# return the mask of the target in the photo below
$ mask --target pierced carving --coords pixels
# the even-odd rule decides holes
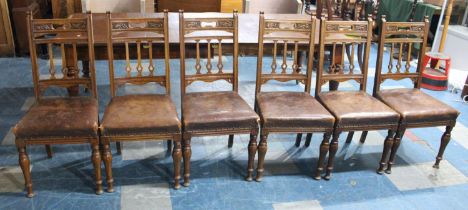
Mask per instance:
[[[280,25],[280,23],[278,22],[266,22],[265,24],[265,28],[270,29],[278,29]]]
[[[130,27],[128,22],[120,22],[116,23],[112,23],[112,29],[129,29]]]
[[[294,26],[295,29],[302,29],[307,30],[311,29],[312,25],[311,27],[311,24],[307,23],[295,23]]]
[[[358,32],[366,32],[368,30],[368,26],[366,25],[354,25],[354,30]]]
[[[368,30],[368,26],[359,24],[360,25],[347,25],[331,24],[327,24],[326,31],[329,32],[340,32],[344,31],[353,32],[365,32]]]
[[[201,22],[199,21],[186,21],[185,24],[185,28],[192,29],[201,28]]]
[[[161,22],[147,22],[147,23],[146,27],[149,28],[163,28],[163,23]]]
[[[234,24],[232,20],[219,20],[218,22],[217,20],[216,26],[219,27],[233,27]]]
[[[86,29],[87,25],[86,22],[73,22],[71,23],[70,24],[70,28],[73,29]]]
[[[387,31],[392,32],[423,32],[424,30],[424,26],[420,25],[421,26],[400,26],[391,25],[387,26]]]
[[[338,24],[327,24],[326,31],[339,31],[339,27],[340,28]]]
[[[35,24],[34,27],[35,30],[43,31],[46,30],[55,30],[54,26],[52,25],[54,24]]]

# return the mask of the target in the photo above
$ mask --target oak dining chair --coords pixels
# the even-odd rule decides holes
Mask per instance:
[[[368,72],[368,64],[372,34],[372,19],[370,18],[366,21],[329,21],[322,17],[320,36],[320,54],[315,93],[316,97],[335,117],[335,122],[332,140],[330,144],[329,156],[325,179],[330,179],[334,164],[335,155],[338,149],[338,142],[340,134],[344,131],[362,131],[388,129],[388,134],[385,140],[383,153],[387,155],[394,134],[398,127],[399,114],[383,103],[370,95],[366,93],[366,89]],[[339,66],[332,60],[328,67],[328,71],[324,70],[325,66],[324,51],[326,45],[331,45],[334,50],[339,45],[351,45],[351,57],[346,64],[343,56]],[[322,92],[322,86],[331,80],[342,82],[347,81],[354,81],[359,84],[359,90]],[[355,45],[364,44],[364,61],[361,68],[355,68],[359,66],[355,64]],[[341,48],[343,52],[345,48]]]
[[[329,148],[329,142],[333,129],[335,119],[315,98],[310,95],[315,43],[316,18],[312,16],[310,20],[272,19],[265,18],[264,13],[260,12],[258,56],[257,60],[256,97],[256,101],[255,108],[261,119],[261,123],[260,140],[258,148],[258,164],[256,181],[261,181],[263,176],[264,168],[264,161],[267,150],[267,139],[269,134],[274,133],[294,133],[323,132],[324,136],[320,148],[320,154],[314,179],[320,179],[323,170],[325,158]],[[261,90],[262,85],[270,81],[277,81],[281,82],[298,81],[305,84],[304,91],[299,92],[285,91],[266,92]],[[264,42],[274,42],[272,62],[269,66],[271,68],[265,72],[263,66]],[[306,71],[297,71],[299,61],[298,56],[300,45],[306,46],[309,57]],[[293,61],[292,65],[288,66],[288,49],[292,50]],[[281,63],[277,63],[278,59],[277,57],[281,57]],[[277,55],[281,52],[280,56]]]
[[[428,37],[429,26],[430,27],[427,16],[423,22],[387,22],[385,16],[382,16],[382,24],[380,28],[379,44],[374,85],[373,93],[375,97],[379,99],[400,114],[399,126],[391,145],[391,152],[387,162],[385,172],[391,174],[391,168],[394,163],[396,154],[406,129],[410,128],[446,126],[445,131],[442,136],[439,151],[433,168],[438,168],[446,147],[450,140],[451,132],[456,123],[459,112],[453,108],[423,92],[420,89],[422,78],[422,73],[426,67],[423,64],[423,58],[425,54]],[[409,79],[414,84],[413,88],[398,88],[388,89],[381,86],[386,80],[394,80],[399,81],[405,79]],[[390,56],[385,61],[384,50],[387,47],[390,52]],[[418,58],[417,66],[413,67],[411,63],[412,57]],[[383,174],[385,165],[381,164],[378,172]],[[382,155],[382,160],[386,160],[387,156]],[[407,56],[406,61],[403,61],[403,56]],[[393,55],[398,55],[395,59]]]
[[[174,189],[180,188],[180,167],[182,155],[181,140],[181,125],[175,105],[170,97],[170,82],[168,12],[158,13],[159,17],[145,18],[120,18],[107,12],[108,19],[107,26],[108,33],[107,42],[109,61],[109,71],[110,89],[112,98],[106,108],[100,128],[104,162],[107,176],[107,192],[113,192],[112,157],[110,150],[110,142],[154,140],[170,140],[174,142],[173,156],[174,177]],[[164,93],[144,93],[118,94],[118,89],[128,85],[150,85],[154,85],[153,91],[159,87],[164,88]],[[125,45],[125,64],[120,71],[114,66],[114,45]],[[163,67],[159,68],[153,56],[158,53],[164,56]],[[136,46],[136,64],[130,60],[130,45]],[[163,46],[155,47],[157,43]],[[124,74],[118,75],[122,70]]]
[[[179,11],[180,58],[182,111],[183,139],[184,179],[184,186],[189,186],[191,150],[191,137],[214,135],[229,135],[228,147],[232,146],[234,134],[250,134],[250,141],[248,147],[248,170],[247,179],[252,180],[253,164],[257,148],[258,121],[259,117],[255,112],[242,98],[238,93],[238,15],[236,10],[232,16],[217,16],[220,14],[198,13],[191,13],[184,15],[183,11]],[[187,87],[195,82],[204,84],[222,80],[232,84],[232,91],[196,91],[186,92]],[[186,68],[186,45],[196,50],[196,58],[195,65],[190,68]],[[223,56],[232,58],[232,69],[228,69],[223,63]],[[201,56],[206,58],[203,64]]]
[[[19,154],[19,164],[23,172],[28,197],[33,197],[32,182],[29,156],[26,150],[27,145],[46,145],[48,156],[52,158],[51,144],[90,144],[92,149],[91,158],[95,174],[96,194],[102,194],[101,165],[101,157],[99,148],[98,127],[98,107],[94,59],[92,17],[88,14],[85,18],[67,19],[33,19],[29,12],[27,22],[34,88],[35,102],[25,115],[14,128],[15,141]],[[86,45],[89,59],[90,77],[80,75],[77,59],[70,65],[74,68],[68,68],[64,58],[66,53],[72,53],[76,59],[77,54],[76,45]],[[50,88],[68,88],[74,86],[80,86],[90,90],[88,95],[84,96],[70,97],[50,96],[54,91],[46,92]],[[42,72],[36,49],[41,45],[47,46],[48,58],[48,72]],[[57,49],[61,54],[62,60],[60,69],[56,66],[54,54]],[[65,47],[69,47],[73,50],[65,52]]]

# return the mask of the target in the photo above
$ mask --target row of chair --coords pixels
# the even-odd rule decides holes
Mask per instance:
[[[28,19],[32,67],[36,102],[14,129],[19,156],[19,163],[24,174],[28,198],[33,196],[29,157],[25,145],[45,144],[50,158],[52,155],[50,144],[91,143],[92,161],[95,170],[96,194],[102,194],[101,163],[102,159],[106,168],[107,192],[113,192],[112,157],[109,144],[116,141],[119,154],[122,141],[151,140],[169,140],[173,142],[174,188],[179,188],[181,161],[184,160],[184,187],[190,184],[191,137],[214,135],[229,135],[228,147],[232,147],[234,134],[250,134],[246,180],[253,180],[255,156],[258,150],[258,162],[255,180],[261,181],[263,174],[268,135],[272,133],[297,133],[299,141],[303,133],[308,133],[306,145],[310,144],[312,132],[324,132],[316,171],[313,178],[320,179],[325,168],[325,179],[330,179],[340,134],[349,131],[348,140],[354,131],[388,130],[378,172],[390,172],[401,139],[406,128],[447,125],[435,165],[438,167],[459,112],[420,91],[422,61],[415,70],[410,64],[413,49],[418,45],[419,62],[425,53],[429,21],[414,23],[390,23],[383,19],[381,25],[373,96],[366,93],[369,59],[372,35],[372,21],[335,21],[321,20],[318,54],[318,64],[314,64],[316,26],[319,22],[314,16],[309,20],[290,20],[268,19],[260,12],[257,73],[254,110],[238,95],[238,18],[235,12],[232,18],[184,18],[184,13],[180,12],[180,66],[182,119],[178,118],[176,107],[170,98],[170,83],[168,15],[167,11],[156,18],[114,18],[108,13],[107,40],[111,98],[103,117],[99,122],[94,57],[92,15],[82,19]],[[72,88],[78,85],[86,87],[91,92],[91,97],[68,97],[54,98],[41,96],[49,86]],[[165,88],[165,94],[118,95],[118,88],[126,84],[142,85],[155,82]],[[232,91],[198,92],[186,92],[187,86],[198,81],[209,82],[224,80],[232,84]],[[297,81],[305,85],[303,92],[264,92],[261,87],[271,79],[282,82]],[[90,77],[80,76],[76,50],[78,45],[88,45]],[[350,80],[359,83],[359,91],[322,91],[322,86],[331,81],[345,82]],[[36,47],[44,44],[49,48],[49,76],[44,77],[39,70]],[[410,78],[414,83],[414,88],[404,89],[381,90],[380,86],[387,79],[400,80]],[[125,50],[125,75],[119,76],[114,67],[114,49]],[[62,58],[62,67],[60,71],[56,71],[53,53],[53,46],[59,47]],[[299,51],[305,51],[309,54],[305,72],[300,70]],[[355,65],[356,46],[364,47],[363,65]],[[186,58],[189,50],[195,51],[195,67],[186,69]],[[225,70],[222,56],[227,50],[233,61],[232,70]],[[315,97],[311,96],[312,76],[314,66],[317,70]],[[164,70],[160,71],[153,60],[158,55],[164,57]],[[271,65],[264,65],[264,52],[273,51]],[[132,65],[129,52],[132,47],[136,48],[137,65]],[[73,53],[75,60],[74,66],[66,63],[64,58],[66,53]],[[331,62],[325,58],[325,46],[333,48]],[[389,61],[385,60],[384,47],[390,48]],[[293,62],[290,67],[288,61],[288,52],[292,52]],[[341,59],[337,59],[335,53],[343,51]],[[260,131],[260,140],[257,145],[257,136]],[[325,160],[328,152],[328,163],[325,167]],[[408,54],[404,61],[403,50]],[[383,70],[384,61],[389,65]]]

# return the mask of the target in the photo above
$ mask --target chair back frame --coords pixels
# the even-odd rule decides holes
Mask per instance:
[[[92,21],[92,17],[89,11],[85,18],[61,19],[34,19],[29,11],[27,14],[27,23],[32,70],[34,87],[34,91],[36,99],[40,99],[45,90],[49,87],[53,86],[58,87],[69,88],[81,85],[91,90],[92,97],[97,99],[96,79],[94,61],[94,45]],[[37,56],[37,46],[43,44],[47,46],[49,65],[50,65],[48,78],[41,77],[39,70]],[[80,76],[80,71],[78,67],[78,56],[77,45],[88,45],[89,67],[90,77]],[[54,61],[53,45],[60,46],[62,68],[60,70],[62,75],[57,72]],[[74,60],[73,65],[66,62],[66,53],[72,53]]]
[[[108,52],[109,72],[111,92],[111,96],[114,97],[119,87],[126,84],[142,85],[150,83],[155,83],[159,84],[165,88],[166,94],[170,95],[170,69],[169,42],[168,13],[166,9],[161,17],[149,18],[115,18],[111,17],[111,13],[107,11],[108,29],[107,46]],[[125,66],[126,77],[116,77],[114,69],[114,44],[125,44],[126,68]],[[164,75],[156,75],[156,69],[153,60],[154,43],[162,43],[164,44],[164,58],[165,66]],[[137,54],[136,76],[132,75],[133,71],[130,60],[129,44],[136,44]],[[148,48],[148,75],[144,74],[142,62],[142,48]]]
[[[224,80],[232,84],[232,90],[238,92],[238,14],[237,10],[234,10],[232,18],[220,17],[194,18],[185,18],[183,10],[179,10],[179,17],[180,65],[181,95],[185,95],[187,86],[196,81],[211,82],[219,80]],[[232,41],[233,47],[233,68],[232,73],[227,73],[223,72],[224,64],[223,66],[222,59],[223,50],[222,48],[223,40]],[[186,75],[185,54],[186,43],[195,43],[196,47],[196,66],[195,64],[196,73],[192,75]],[[201,72],[202,67],[200,63],[200,47],[201,41],[206,41],[207,47],[207,56],[206,73]],[[217,71],[212,71],[211,57],[216,53],[211,51],[212,44],[211,40],[217,40],[218,54],[218,58]],[[219,32],[216,36],[212,34]],[[206,32],[209,34],[202,34]]]
[[[372,26],[373,22],[370,16],[367,21],[329,21],[324,17],[322,17],[320,32],[319,67],[318,65],[316,84],[315,95],[319,94],[323,85],[327,82],[332,81],[345,82],[343,81],[354,80],[360,84],[360,91],[366,91],[368,68],[368,61],[372,37]],[[351,53],[348,67],[349,73],[344,73],[345,66],[344,57],[346,56],[342,56],[341,64],[336,64],[335,57],[336,48],[337,44],[342,45],[342,54],[344,55],[346,46],[344,45],[351,45]],[[359,74],[354,71],[355,66],[354,57],[357,53],[354,53],[356,48],[354,48],[360,44],[365,44],[364,55],[364,61]],[[326,45],[330,45],[333,47],[331,64],[329,67],[329,74],[325,74],[324,68],[325,56],[325,49]]]
[[[386,22],[385,15],[382,18],[382,24],[380,28],[379,44],[378,51],[374,86],[373,91],[374,96],[380,89],[381,84],[387,79],[398,80],[406,79],[408,78],[412,80],[414,87],[419,89],[421,85],[423,68],[425,68],[422,61],[425,54],[427,43],[429,28],[430,27],[428,18],[426,15],[424,22]],[[410,72],[411,65],[410,64],[412,53],[413,44],[420,44],[417,67],[416,72]],[[386,44],[390,44],[390,54],[389,63],[387,67],[387,72],[382,72],[383,68],[383,58],[385,46]],[[398,53],[397,64],[394,66],[393,57],[394,53]],[[396,43],[399,45],[399,52],[394,52]],[[406,64],[403,64],[403,56],[406,52]],[[392,71],[395,67],[396,71]]]
[[[310,20],[297,20],[265,19],[263,12],[260,12],[259,26],[258,45],[257,71],[256,86],[256,94],[261,92],[261,86],[270,80],[274,80],[282,82],[292,81],[290,80],[300,81],[305,84],[305,92],[310,93],[314,52],[315,44],[315,40],[316,18],[312,15]],[[263,66],[264,42],[274,42],[273,53],[273,60],[271,66],[271,73],[265,74],[262,72]],[[300,62],[298,58],[299,54],[299,44],[308,46],[309,57],[307,65],[307,70],[304,74],[298,71]],[[288,66],[286,62],[288,47],[291,43],[294,47],[294,52],[293,54],[294,60],[291,73],[287,73],[286,70]],[[283,60],[281,65],[276,64],[278,47],[278,41],[283,41]],[[276,72],[278,66],[282,69],[280,73]]]

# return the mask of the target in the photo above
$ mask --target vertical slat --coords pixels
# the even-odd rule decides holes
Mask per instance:
[[[264,47],[263,43],[264,29],[264,21],[265,23],[264,16],[264,12],[260,12],[259,22],[259,26],[258,45],[258,50],[257,65],[255,95],[255,99],[257,96],[257,92],[258,94],[261,90],[262,82],[263,59]],[[257,109],[257,103],[255,103],[254,107],[256,111]]]
[[[211,39],[208,39],[207,42],[207,63],[206,65],[207,73],[210,74],[212,73],[211,55]]]
[[[341,59],[342,57],[341,64],[338,66],[340,66],[339,69],[339,73],[342,74],[344,73],[345,62],[346,52],[345,54],[346,43],[344,42],[343,41],[342,46]]]
[[[286,40],[284,40],[283,56],[283,61],[281,66],[282,70],[281,74],[285,74],[286,73],[287,65],[286,60],[287,62],[287,47],[288,41]]]
[[[154,76],[154,72],[155,68],[153,62],[153,54],[152,41],[148,41],[148,43],[149,49],[148,47],[149,53],[149,65],[148,69],[150,74],[150,76]]]
[[[201,70],[200,57],[200,49],[199,44],[200,40],[196,40],[196,64],[195,66],[196,70],[196,74],[201,74]]]
[[[143,68],[141,62],[141,42],[139,41],[137,41],[137,66],[136,68],[138,77],[141,77],[142,75]]]
[[[72,75],[76,78],[80,77],[79,76],[78,60],[77,51],[77,47],[76,43],[74,43],[72,44],[73,52],[74,72],[73,71],[74,75]]]
[[[54,59],[53,52],[52,43],[48,43],[48,48],[49,62],[50,68],[49,66],[50,79],[54,79],[56,78],[55,75],[56,71],[55,66],[53,59]]]
[[[125,68],[127,75],[127,77],[131,77],[131,71],[132,69],[130,64],[129,51],[129,46],[128,42],[125,42],[125,46],[126,60],[126,70]]]
[[[276,60],[277,58],[277,44],[278,40],[274,40],[273,55],[271,68],[272,70],[272,74],[276,74],[277,64]]]
[[[412,52],[411,53],[412,49],[412,43],[409,43],[408,46],[407,59],[405,67],[405,73],[409,73],[410,69],[411,54]]]
[[[61,52],[62,62],[62,66],[61,71],[63,75],[63,78],[67,78],[68,70],[66,62],[65,46],[66,45],[62,43],[61,46]]]
[[[329,69],[330,69],[330,73],[334,74],[336,69],[335,62],[336,47],[336,43],[334,41],[332,51],[332,61],[331,61]]]
[[[402,65],[403,49],[403,44],[401,41],[399,48],[398,62],[396,66],[397,73],[401,73],[401,70],[400,72]]]
[[[355,65],[354,64],[354,60],[355,48],[355,44],[353,41],[351,44],[351,58],[349,62],[350,62],[349,67],[349,74],[353,74],[354,72]]]
[[[223,73],[223,69],[222,56],[222,39],[218,39],[218,63],[217,65],[218,69],[218,73]]]
[[[388,72],[386,73],[390,74],[392,73],[393,65],[393,61],[394,47],[394,43],[391,43],[391,47],[389,59],[388,70]]]
[[[295,41],[294,48],[294,59],[292,67],[293,71],[291,72],[294,74],[299,73],[297,72],[298,68],[298,41]]]

